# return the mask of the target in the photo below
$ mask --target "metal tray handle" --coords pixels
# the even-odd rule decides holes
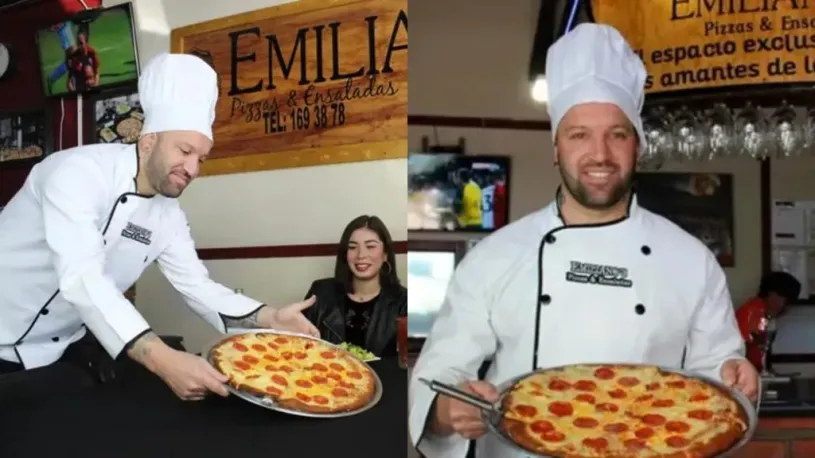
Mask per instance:
[[[497,413],[498,409],[494,404],[487,401],[480,397],[471,394],[452,386],[438,381],[419,378],[419,381],[427,385],[431,390],[448,396],[470,405],[476,407],[485,412],[492,413]]]

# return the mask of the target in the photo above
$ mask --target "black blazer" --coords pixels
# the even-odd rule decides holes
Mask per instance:
[[[332,277],[314,281],[305,297],[316,296],[316,302],[304,311],[304,315],[319,329],[322,339],[337,344],[344,342],[345,336],[346,294],[341,286]],[[398,317],[407,315],[407,289],[401,285],[393,290],[383,290],[374,305],[367,333],[365,346],[367,350],[378,356],[391,356],[397,354],[397,326],[396,321]]]

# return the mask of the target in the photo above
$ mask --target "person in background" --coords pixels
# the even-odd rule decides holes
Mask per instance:
[[[482,192],[480,186],[474,181],[472,171],[468,169],[461,169],[458,173],[459,182],[461,186],[461,198],[459,208],[457,209],[459,222],[459,226],[463,229],[471,228],[472,229],[480,229],[482,225],[482,212],[481,208],[482,202]]]
[[[318,328],[323,339],[336,344],[347,343],[363,348],[377,356],[388,356],[397,354],[397,337],[396,318],[407,314],[407,289],[402,286],[395,267],[396,263],[393,241],[385,224],[376,216],[363,215],[356,218],[347,225],[341,237],[335,265],[334,277],[315,280],[304,297],[316,296],[316,303],[304,312],[305,316]]]
[[[749,300],[736,311],[736,317],[742,337],[746,343],[746,355],[750,362],[760,371],[764,369],[762,362],[764,350],[761,345],[762,332],[761,325],[763,319],[770,319],[779,316],[788,304],[799,296],[802,285],[795,277],[786,272],[777,271],[768,273],[762,277],[757,296]]]
[[[63,76],[67,73],[67,59],[74,47],[73,23],[69,21],[65,21],[54,25],[51,29],[57,36],[64,54],[63,55],[63,60],[55,70],[51,74],[48,78],[49,88],[49,92],[53,92],[53,85]]]
[[[89,30],[87,25],[83,25],[79,27],[77,34],[78,46],[69,51],[67,59],[69,77],[68,80],[68,90],[73,91],[82,92],[99,84],[99,74],[100,63],[97,52],[89,43]],[[87,72],[87,67],[90,67],[91,71]],[[92,77],[87,77],[89,73]]]
[[[485,186],[482,190],[482,204],[481,208],[482,214],[482,228],[490,230],[495,229],[494,222],[495,177],[491,173],[487,173],[484,178]]]
[[[494,228],[499,229],[507,224],[506,218],[507,214],[507,199],[505,179],[504,173],[499,171],[500,172],[496,172],[496,177],[493,204],[493,215]]]

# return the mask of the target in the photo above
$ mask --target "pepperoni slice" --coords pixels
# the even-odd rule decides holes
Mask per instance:
[[[287,381],[283,376],[277,375],[273,375],[271,379],[272,381],[273,382],[279,385],[284,386],[288,386],[288,382]]]
[[[676,448],[681,448],[689,445],[689,440],[681,436],[670,436],[665,439],[665,442],[668,446]]]
[[[320,353],[320,356],[325,359],[335,359],[336,357],[336,353],[329,351],[324,351]]]
[[[244,352],[248,351],[249,348],[247,346],[237,342],[236,342],[232,344],[233,348],[239,351]]]
[[[266,347],[264,345],[258,344],[254,344],[250,347],[253,349],[259,352],[264,352],[266,351]]]
[[[520,416],[525,417],[529,417],[529,418],[533,417],[537,414],[537,410],[534,406],[524,405],[516,405],[515,410]]]
[[[289,340],[283,337],[278,337],[274,339],[274,343],[275,342],[279,344],[285,344],[289,342]]]
[[[332,395],[336,396],[337,397],[346,397],[350,394],[345,389],[341,388],[334,388],[332,391]]]
[[[587,417],[577,417],[573,422],[573,426],[580,428],[594,428],[598,426],[599,422],[593,418]]]
[[[556,401],[549,404],[548,411],[552,414],[559,417],[563,417],[572,415],[573,411],[573,407],[570,403],[561,401]]]
[[[628,387],[632,387],[637,385],[641,382],[638,378],[634,377],[622,377],[617,380],[618,384],[622,386]]]
[[[317,395],[313,397],[313,401],[318,404],[324,405],[329,403],[329,399],[325,397],[320,395]]]
[[[280,360],[277,357],[270,354],[264,354],[263,358],[269,361],[273,362],[277,362]]]
[[[704,402],[710,399],[710,397],[703,393],[698,393],[691,396],[690,399],[691,402]]]
[[[278,395],[276,396],[282,395],[282,391],[278,388],[273,386],[267,386],[265,390],[266,392],[271,394],[274,395]]]
[[[654,391],[660,388],[661,384],[657,382],[653,382],[646,385],[646,390],[649,391]]]
[[[604,426],[604,431],[611,433],[622,433],[628,431],[629,428],[627,424],[623,423],[611,423]]]
[[[303,352],[295,352],[295,358],[302,360],[306,359],[308,357],[307,353]]]
[[[659,400],[655,400],[652,404],[653,407],[662,408],[667,407],[671,407],[675,405],[675,401],[668,399],[657,399]]]
[[[533,422],[530,426],[531,430],[536,433],[541,434],[553,431],[555,430],[554,426],[551,422],[543,420]]]
[[[273,372],[278,370],[278,368],[276,366],[272,365],[266,365],[265,368],[266,371]]]
[[[617,399],[621,399],[626,398],[626,392],[622,389],[615,389],[608,392],[608,393],[611,398]]]
[[[666,382],[666,385],[671,388],[681,389],[686,387],[686,385],[685,381],[680,380],[678,381],[670,381]]]
[[[690,431],[690,425],[684,422],[680,421],[668,421],[665,425],[665,429],[670,432],[677,433],[684,433]]]
[[[549,389],[555,391],[564,391],[570,388],[571,385],[567,382],[563,380],[557,379],[551,380],[548,386]]]
[[[548,442],[560,442],[566,439],[566,436],[562,433],[558,431],[548,431],[540,434],[541,440]]]
[[[310,388],[314,385],[309,381],[301,379],[299,379],[294,383],[298,386],[304,388]]]
[[[336,381],[340,381],[342,380],[342,376],[336,373],[330,373],[325,376]]]
[[[316,384],[323,384],[327,382],[327,378],[317,375],[316,375],[311,378],[311,381]]]
[[[618,412],[620,407],[615,404],[611,403],[598,403],[595,408],[599,412],[609,412],[611,413]]]
[[[594,370],[594,376],[602,380],[609,380],[615,377],[615,372],[612,368],[606,367],[602,367]]]
[[[642,422],[650,426],[660,426],[666,423],[666,419],[664,416],[657,414],[645,414],[641,419]]]
[[[579,380],[573,386],[575,390],[582,391],[592,391],[596,390],[597,386],[595,382],[587,380]]]
[[[304,347],[306,350],[310,349],[314,347],[314,344],[311,342],[307,342],[304,346]]]
[[[294,356],[292,352],[286,351],[281,354],[281,356],[286,360],[291,360],[293,357]]]
[[[629,439],[623,442],[626,449],[632,451],[636,451],[641,450],[646,448],[646,442],[640,439]]]
[[[594,404],[596,401],[595,397],[589,394],[580,394],[575,397],[576,402],[577,401],[592,404]]]
[[[303,393],[297,393],[296,396],[299,399],[304,402],[309,402],[311,399],[311,397]]]
[[[329,364],[329,366],[330,368],[336,371],[343,371],[344,369],[344,368],[341,364],[334,362],[333,362]]]
[[[247,363],[243,361],[236,361],[232,364],[236,367],[242,370],[247,370],[251,369],[251,366]]]
[[[243,355],[242,360],[250,364],[255,364],[259,362],[259,359],[254,356],[250,355],[246,354],[248,355]]]
[[[323,372],[328,371],[328,368],[324,365],[320,363],[316,363],[311,366],[311,370],[319,371]]]
[[[648,427],[642,427],[644,428],[640,428],[635,431],[635,436],[640,439],[647,439],[651,437],[655,434],[655,432],[652,428]]]
[[[650,400],[653,399],[653,395],[649,394],[648,394],[637,397],[635,400],[637,402],[645,402]]]
[[[256,379],[260,377],[260,375],[256,374],[252,375],[246,376],[246,379],[252,380]]]
[[[266,345],[270,348],[274,350],[279,350],[279,346],[273,343],[270,342]]]
[[[354,371],[350,371],[345,374],[350,378],[351,378],[359,380],[363,378],[362,374],[360,372]]]
[[[689,418],[701,420],[709,420],[714,416],[713,412],[709,410],[700,409],[698,410],[693,410],[689,411],[687,415]]]
[[[289,366],[283,365],[284,366],[280,366],[280,370],[281,370],[287,373],[293,373],[294,371],[294,369]]]
[[[604,438],[601,437],[597,438],[589,438],[583,439],[582,444],[589,448],[601,451],[606,449],[608,446],[608,441]]]

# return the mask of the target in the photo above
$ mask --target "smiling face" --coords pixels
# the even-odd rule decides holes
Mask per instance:
[[[145,135],[140,142],[140,150],[145,155],[143,162],[144,169],[139,173],[145,178],[140,183],[140,192],[151,194],[157,193],[170,198],[175,198],[179,197],[192,180],[197,177],[200,170],[200,164],[204,162],[212,147],[212,142],[201,133],[189,131],[176,131]]]
[[[637,153],[637,136],[631,123],[623,112],[616,105],[607,103],[588,103],[577,105],[569,110],[558,125],[556,147],[557,165],[567,192],[583,207],[594,210],[607,210],[621,202],[626,196],[632,185]]]
[[[386,259],[386,255],[383,243],[377,233],[367,228],[361,228],[354,231],[349,240],[346,258],[352,274],[357,280],[369,280],[378,277],[383,264]]]

